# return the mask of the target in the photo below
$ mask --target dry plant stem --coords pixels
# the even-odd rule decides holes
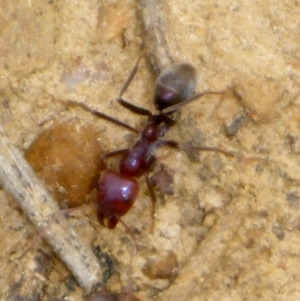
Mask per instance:
[[[145,39],[144,43],[146,52],[148,56],[150,64],[157,76],[162,70],[164,66],[168,65],[174,61],[169,48],[173,48],[172,43],[171,35],[168,31],[166,20],[164,13],[163,5],[162,1],[158,0],[142,0],[141,3],[141,12],[143,25],[143,29],[145,33]]]
[[[28,217],[40,231],[47,229],[43,234],[48,243],[52,246],[56,253],[68,267],[84,290],[89,293],[101,283],[102,275],[98,261],[92,252],[76,234],[71,228],[61,213],[58,218],[59,207],[42,185],[41,181],[37,178],[30,166],[26,161],[19,150],[10,144],[0,124],[0,180],[6,189],[14,198]],[[55,220],[53,222],[53,216],[55,216]]]
[[[169,290],[161,296],[161,300],[172,300],[180,296],[182,300],[190,300],[195,292],[196,291],[201,291],[202,285],[205,281],[206,276],[214,271],[219,260],[229,243],[233,238],[241,225],[243,218],[243,211],[237,204],[236,200],[234,198],[224,211],[223,215],[200,245],[196,251],[196,255],[191,257],[185,267],[180,272],[178,277],[173,285],[171,290]]]

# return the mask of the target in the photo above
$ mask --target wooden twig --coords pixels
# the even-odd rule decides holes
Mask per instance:
[[[18,149],[10,144],[1,125],[0,126],[0,180],[5,188],[14,198],[28,217],[43,234],[48,243],[52,246],[56,253],[67,266],[84,290],[89,294],[101,284],[102,276],[101,270],[98,261],[92,252],[76,234],[71,228],[62,214],[58,214],[59,208],[57,204],[46,190]]]
[[[141,15],[143,23],[143,30],[145,34],[144,46],[151,66],[157,77],[164,67],[172,63],[174,59],[173,55],[171,53],[171,48],[174,47],[174,40],[169,36],[171,35],[168,29],[163,7],[163,2],[159,0],[142,0],[141,3]]]

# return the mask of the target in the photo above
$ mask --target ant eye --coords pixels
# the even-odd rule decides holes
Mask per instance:
[[[181,102],[189,98],[194,92],[197,78],[196,74],[196,70],[191,64],[187,63],[175,63],[166,67],[161,73],[156,82],[155,90],[154,95],[154,100],[156,108],[161,111],[166,108]]]

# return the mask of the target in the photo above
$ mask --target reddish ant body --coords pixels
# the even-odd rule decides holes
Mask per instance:
[[[202,93],[194,94],[196,83],[196,70],[190,63],[174,63],[168,66],[162,71],[155,84],[154,97],[155,106],[158,110],[158,114],[153,114],[148,110],[134,105],[124,100],[122,96],[129,86],[137,71],[139,62],[143,55],[141,55],[137,61],[117,99],[118,103],[135,114],[146,116],[148,117],[147,123],[141,132],[129,125],[114,118],[92,109],[83,104],[68,102],[72,105],[78,105],[87,111],[96,116],[109,121],[139,134],[137,142],[130,149],[122,149],[106,153],[101,157],[104,159],[115,156],[121,155],[118,172],[108,169],[102,173],[97,185],[97,214],[99,222],[103,225],[111,229],[115,228],[119,221],[128,230],[121,218],[127,213],[134,203],[139,191],[139,185],[135,178],[143,176],[146,182],[152,202],[152,228],[153,230],[154,212],[156,199],[155,194],[148,175],[152,170],[156,162],[155,151],[162,146],[167,146],[178,149],[188,149],[204,151],[213,151],[220,152],[226,155],[232,156],[232,154],[217,148],[191,146],[180,144],[175,141],[162,139],[170,128],[175,124],[175,121],[170,115],[181,107],[194,100],[208,94],[223,94],[226,90],[218,92],[207,91]]]

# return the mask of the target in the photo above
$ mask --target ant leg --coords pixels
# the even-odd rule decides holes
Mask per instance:
[[[145,54],[143,51],[142,53],[138,58],[135,64],[126,81],[124,85],[119,94],[118,99],[121,99],[122,95],[126,92],[127,89],[137,72],[140,60],[145,56]]]
[[[140,133],[140,131],[126,123],[118,120],[110,116],[98,111],[93,109],[89,107],[85,104],[84,103],[80,103],[73,101],[69,100],[66,104],[70,106],[75,106],[79,107],[97,117],[108,121],[113,123],[117,125],[127,129],[135,133]]]
[[[120,223],[125,229],[126,231],[130,236],[133,242],[133,249],[135,250],[137,249],[137,245],[135,236],[133,232],[129,227],[123,220],[121,217],[116,215],[115,217],[117,218]]]
[[[168,114],[172,113],[180,108],[193,101],[206,95],[221,95],[234,88],[232,86],[221,91],[206,91],[194,94],[189,98],[184,101],[181,102],[172,106],[166,108],[162,110],[162,113]]]
[[[120,149],[118,150],[110,151],[100,155],[100,160],[102,161],[105,167],[106,169],[107,167],[107,166],[105,162],[103,162],[105,160],[109,158],[122,155],[128,151],[128,149]]]
[[[174,148],[182,150],[192,150],[205,151],[222,153],[223,154],[230,157],[236,157],[236,155],[234,153],[226,151],[216,147],[206,147],[194,146],[186,144],[181,144],[175,141],[169,140],[163,140],[161,145],[165,145]]]
[[[163,140],[161,145],[164,145],[181,150],[193,150],[200,151],[217,152],[222,154],[226,156],[236,158],[242,161],[250,163],[253,162],[266,162],[265,158],[257,157],[253,156],[249,157],[245,157],[241,155],[231,152],[215,147],[206,147],[194,146],[186,144],[179,144],[178,142],[169,140]]]
[[[118,103],[124,107],[125,108],[129,110],[133,113],[138,115],[147,116],[149,117],[147,118],[152,118],[153,114],[148,110],[144,108],[134,105],[126,101],[121,98],[117,98]]]
[[[131,238],[133,243],[131,252],[130,253],[130,260],[128,274],[128,279],[131,279],[132,277],[133,271],[132,273],[133,258],[137,251],[137,245],[135,236],[133,232],[127,225],[120,216],[116,216],[116,217],[120,223],[125,229],[128,234],[129,234]]]
[[[128,102],[122,98],[122,96],[126,91],[133,79],[137,72],[140,60],[144,57],[145,53],[143,52],[139,57],[137,60],[124,85],[120,92],[119,96],[117,98],[118,103],[125,108],[136,114],[150,117],[151,118],[152,117],[152,113],[148,110],[138,106],[136,106]]]
[[[111,157],[122,155],[128,151],[128,149],[121,149],[117,150],[111,151],[105,153],[101,155],[101,159],[104,160]]]
[[[152,207],[151,220],[152,218],[151,225],[151,233],[153,233],[154,229],[154,224],[155,218],[154,220],[155,215],[155,211],[156,197],[153,187],[149,178],[148,174],[145,174],[144,176],[146,183],[150,196],[150,198],[152,203]]]

